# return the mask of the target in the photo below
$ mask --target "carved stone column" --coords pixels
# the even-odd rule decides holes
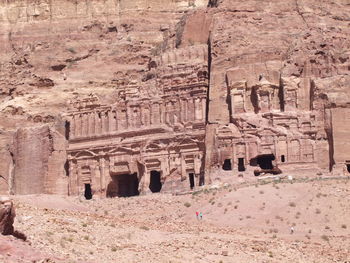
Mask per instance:
[[[94,113],[92,112],[90,112],[88,116],[89,120],[89,136],[91,136],[95,135],[95,120]]]
[[[99,135],[100,133],[100,129],[99,124],[100,126],[100,121],[98,112],[94,112],[94,133],[95,135]]]
[[[150,171],[145,166],[143,174],[141,177],[140,184],[139,190],[140,194],[146,194],[151,192],[149,188],[150,182]]]
[[[114,120],[115,121],[112,110],[109,110],[108,113],[108,133],[110,133],[114,131],[115,129],[115,124]]]
[[[70,120],[69,135],[70,139],[74,139],[75,137],[75,131],[76,133],[75,129],[76,125],[75,124],[75,115],[73,115]]]
[[[160,122],[161,124],[165,123],[165,115],[166,111],[164,103],[161,103],[160,106]]]
[[[81,115],[75,115],[75,121],[76,119],[75,124],[76,124],[75,127],[75,133],[76,137],[80,137],[81,135]]]
[[[69,183],[68,188],[69,186],[68,193],[70,196],[74,195],[78,195],[78,177],[77,166],[75,162],[73,160],[69,160]]]
[[[104,157],[102,157],[99,159],[100,175],[101,189],[104,190],[106,190],[108,182],[109,182],[109,160]]]
[[[200,98],[196,98],[192,101],[194,101],[194,105],[195,115],[194,113],[195,117],[195,120],[202,120],[202,107],[201,103]]]
[[[202,120],[205,120],[206,118],[206,98],[204,97],[201,98],[202,110]]]
[[[101,112],[101,134],[105,134],[107,130],[106,123],[106,118],[107,120],[106,114],[105,112]]]
[[[91,179],[91,183],[92,189],[93,189],[95,193],[101,194],[102,190],[101,183],[101,175],[99,166],[99,162],[98,161],[94,161],[94,163],[91,167],[92,174]]]

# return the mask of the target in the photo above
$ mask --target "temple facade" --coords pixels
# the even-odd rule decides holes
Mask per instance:
[[[329,156],[330,150],[329,145],[331,136],[327,134],[328,118],[325,104],[319,99],[314,99],[311,79],[283,78],[278,70],[254,76],[250,74],[244,75],[241,70],[229,69],[226,74],[226,100],[220,107],[213,109],[228,113],[228,122],[210,122],[208,118],[210,103],[208,97],[209,84],[207,50],[205,44],[166,53],[149,63],[148,81],[142,84],[130,82],[116,88],[114,103],[102,104],[97,96],[92,94],[84,98],[77,98],[70,103],[70,110],[66,115],[67,120],[66,130],[68,141],[66,170],[68,175],[68,195],[85,195],[88,199],[93,195],[112,197],[119,196],[130,196],[152,192],[168,192],[185,191],[210,182],[213,170],[231,170],[233,174],[245,174],[249,176],[256,176],[262,173],[304,168],[330,170],[333,164]]]
[[[69,194],[74,195],[90,192],[94,194],[99,193],[108,197],[119,196],[130,196],[148,192],[171,191],[178,189],[190,189],[204,183],[204,169],[206,108],[208,81],[208,75],[206,51],[203,45],[189,50],[179,50],[175,53],[165,54],[157,61],[151,61],[152,67],[157,67],[151,70],[156,77],[155,86],[139,86],[131,84],[118,89],[118,95],[115,99],[115,103],[110,105],[104,105],[100,103],[98,98],[91,94],[88,98],[74,100],[71,104],[72,110],[67,114],[69,134],[68,146]]]

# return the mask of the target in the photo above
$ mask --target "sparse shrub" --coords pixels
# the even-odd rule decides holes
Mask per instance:
[[[186,202],[185,201],[184,206],[188,208],[189,207],[192,205],[188,202]]]
[[[321,210],[317,208],[315,212],[316,214],[320,214],[321,212]]]
[[[87,227],[87,224],[85,223],[82,224],[83,227]]]
[[[329,237],[325,235],[323,235],[322,234],[321,239],[328,242],[329,241]]]
[[[87,236],[84,236],[84,240],[89,240],[89,236],[85,235]]]
[[[222,203],[217,203],[219,204],[216,206],[221,207],[223,206]]]
[[[328,230],[331,228],[329,226],[325,226],[325,229]]]
[[[346,229],[347,227],[344,223],[343,225],[342,223],[341,228]]]
[[[146,226],[141,226],[140,229],[148,231],[150,229]]]
[[[117,250],[117,248],[116,247],[112,247],[111,250],[112,252],[116,252]]]
[[[225,208],[224,213],[227,214],[225,213],[229,210],[226,208]]]
[[[272,258],[273,256],[273,254],[270,250],[268,253],[268,256]]]
[[[236,205],[235,204],[234,209],[237,209],[238,207],[238,205]]]
[[[70,53],[76,54],[77,53],[75,49],[72,47],[68,48],[67,47],[67,51],[72,52]]]
[[[293,202],[289,202],[289,206],[292,207],[296,207],[296,204]]]
[[[259,192],[260,194],[264,194],[264,191],[260,190]]]
[[[277,238],[277,235],[275,234],[271,237],[273,238]]]

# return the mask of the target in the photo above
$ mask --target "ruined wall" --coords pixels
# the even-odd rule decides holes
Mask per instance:
[[[348,173],[347,169],[346,164],[350,164],[350,138],[349,134],[350,122],[350,108],[337,108],[335,109],[331,109],[331,116],[333,136],[333,145],[334,151],[333,156],[335,163],[335,167],[339,172],[343,172]]]

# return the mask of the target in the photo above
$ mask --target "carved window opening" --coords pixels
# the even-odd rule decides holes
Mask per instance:
[[[245,171],[244,158],[238,158],[238,171],[241,172]]]
[[[257,160],[258,164],[261,169],[269,169],[269,170],[273,169],[273,166],[272,161],[275,160],[275,156],[272,154],[265,154],[267,155],[262,155],[258,156]]]
[[[349,174],[350,172],[350,163],[348,163],[347,165],[346,163],[347,171]]]
[[[86,200],[90,200],[92,199],[92,195],[91,184],[85,184],[84,196]]]
[[[150,182],[149,189],[150,189],[152,193],[160,192],[162,187],[161,178],[161,173],[158,171],[151,171],[150,176]]]
[[[232,170],[232,168],[231,159],[225,159],[224,164],[223,162],[222,168],[223,170],[228,171]]]
[[[189,173],[189,176],[190,188],[193,189],[195,185],[194,174],[195,173]]]
[[[281,162],[284,163],[285,161],[285,155],[281,155]]]

